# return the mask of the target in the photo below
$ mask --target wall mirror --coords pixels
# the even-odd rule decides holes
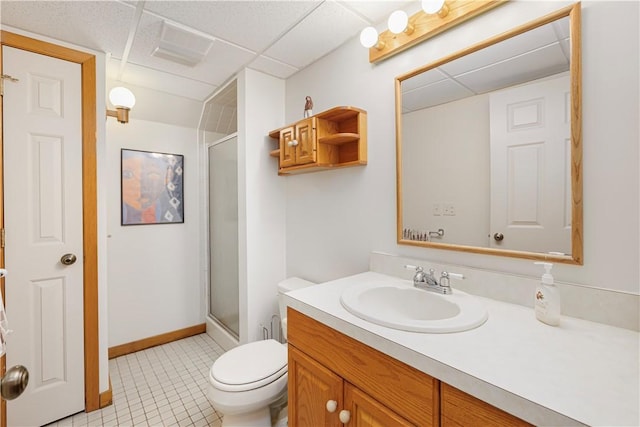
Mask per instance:
[[[582,265],[582,184],[580,7],[577,3],[396,78],[397,186],[397,223],[398,243],[410,245]]]

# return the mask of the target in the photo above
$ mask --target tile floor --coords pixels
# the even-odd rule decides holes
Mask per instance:
[[[113,404],[101,410],[88,413],[82,412],[48,425],[47,427],[104,426],[163,426],[197,427],[212,426],[219,427],[221,423],[221,415],[216,413],[206,397],[209,370],[213,361],[225,351],[211,338],[206,333],[109,360],[110,377],[112,384]]]

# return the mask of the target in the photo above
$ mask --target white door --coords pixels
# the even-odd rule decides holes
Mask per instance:
[[[571,254],[571,226],[570,113],[570,84],[568,75],[494,93],[490,97],[491,193],[491,226],[489,240],[491,247],[505,249],[547,253],[552,252]]]
[[[7,404],[8,426],[25,426],[42,425],[77,412],[84,410],[83,272],[81,118],[81,65],[4,46],[3,51],[3,72],[20,80],[16,82],[5,81],[3,117],[4,137],[4,195],[6,240],[5,265],[11,273],[5,280],[7,315],[13,332],[7,343],[7,366],[22,364],[30,371],[29,385],[23,395]],[[63,265],[60,258],[65,254],[74,254],[77,259],[72,265]]]

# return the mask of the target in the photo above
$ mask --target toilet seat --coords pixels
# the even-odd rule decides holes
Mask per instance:
[[[260,388],[277,380],[287,373],[287,353],[286,346],[271,338],[270,340],[257,341],[239,346],[225,353],[216,360],[210,370],[210,380],[213,386],[221,391],[240,392]]]

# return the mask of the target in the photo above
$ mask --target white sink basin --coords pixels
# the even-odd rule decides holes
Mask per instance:
[[[458,290],[454,289],[452,294],[444,295],[416,288],[410,285],[400,284],[392,284],[369,283],[351,286],[342,293],[340,300],[346,310],[360,318],[379,325],[400,330],[427,333],[446,333],[463,331],[475,328],[483,324],[488,318],[486,309],[476,298]]]

